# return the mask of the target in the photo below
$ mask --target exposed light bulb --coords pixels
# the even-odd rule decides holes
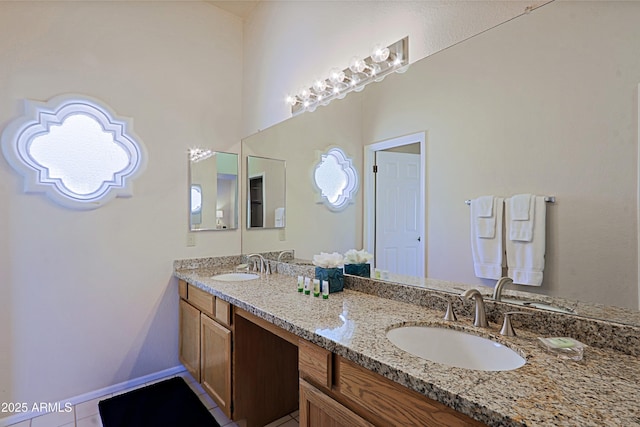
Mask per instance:
[[[364,61],[360,57],[356,56],[353,56],[350,62],[349,69],[354,73],[361,73],[366,69],[366,65]]]
[[[298,93],[298,97],[303,100],[305,100],[309,99],[311,95],[311,91],[306,87],[303,87],[299,89]]]
[[[288,105],[293,106],[297,103],[297,98],[291,95],[288,95],[285,100],[285,101]]]
[[[372,48],[371,59],[375,62],[382,62],[386,60],[389,56],[390,52],[388,48],[383,46],[379,44],[377,44]]]
[[[337,68],[332,68],[329,72],[329,78],[330,82],[334,84],[341,83],[345,78],[345,73],[341,70]]]
[[[316,93],[321,93],[325,91],[327,87],[327,84],[325,80],[320,79],[316,79],[313,83],[313,88]]]

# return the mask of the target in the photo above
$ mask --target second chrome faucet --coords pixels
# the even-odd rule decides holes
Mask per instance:
[[[474,326],[486,328],[488,325],[484,303],[482,295],[477,289],[468,289],[460,295],[462,298],[475,300],[475,307]]]

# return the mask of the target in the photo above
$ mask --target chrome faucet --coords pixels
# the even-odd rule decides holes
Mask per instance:
[[[260,265],[259,272],[262,273],[265,271],[266,262],[264,258],[261,254],[256,254],[251,254],[247,256],[247,259],[250,261],[252,257],[257,257],[259,260]],[[255,263],[254,266],[255,268]]]
[[[484,302],[482,295],[477,289],[469,289],[464,291],[460,296],[466,299],[475,299],[475,311],[474,326],[479,327],[488,327],[488,323],[486,317]]]
[[[283,255],[287,254],[291,254],[292,258],[294,255],[294,251],[292,250],[285,250],[280,252],[277,258],[277,262],[281,262],[281,259]]]
[[[496,301],[501,301],[501,297],[503,289],[506,285],[514,283],[512,279],[508,277],[503,277],[498,280],[498,281],[494,288],[493,295],[493,299]]]

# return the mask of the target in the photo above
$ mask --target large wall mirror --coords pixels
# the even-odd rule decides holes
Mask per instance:
[[[216,230],[238,229],[238,187],[239,183],[238,170],[238,154],[219,152],[203,149],[192,149],[189,154],[189,185],[190,189],[189,206],[189,229],[193,231]]]
[[[580,2],[553,2],[411,65],[405,74],[396,74],[311,113],[305,113],[244,139],[242,150],[255,155],[272,156],[287,160],[289,178],[286,237],[266,232],[259,240],[243,234],[242,251],[296,249],[296,258],[311,259],[315,253],[361,249],[370,238],[363,233],[364,217],[370,214],[363,203],[366,192],[358,192],[353,205],[334,213],[315,203],[311,176],[316,151],[335,144],[351,155],[365,187],[371,173],[363,168],[364,146],[419,132],[425,132],[425,165],[426,176],[424,229],[426,277],[492,287],[496,282],[475,277],[470,247],[470,211],[464,200],[491,194],[506,196],[522,193],[556,196],[556,204],[548,205],[544,279],[541,287],[509,286],[516,290],[579,301],[617,307],[632,311],[625,322],[638,325],[638,88],[640,73],[636,41],[640,39],[640,7],[633,2],[598,2],[597,8],[586,8]]]
[[[285,161],[270,158],[251,156],[247,156],[247,229],[284,228],[286,220],[286,193],[285,182],[286,184]]]

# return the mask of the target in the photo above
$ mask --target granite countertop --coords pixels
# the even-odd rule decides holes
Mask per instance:
[[[635,357],[607,349],[586,347],[583,361],[562,360],[538,347],[538,335],[524,330],[517,330],[518,336],[506,338],[498,334],[500,325],[490,323],[490,329],[473,328],[471,319],[459,315],[459,322],[447,323],[442,320],[443,312],[346,289],[342,292],[331,294],[328,300],[297,293],[295,277],[281,274],[267,275],[255,280],[242,282],[223,282],[211,279],[216,269],[175,269],[175,276],[236,306],[422,394],[486,424],[496,426],[640,426],[640,406],[637,401],[640,390],[640,361]],[[499,341],[526,357],[528,363],[513,371],[490,372],[470,370],[442,365],[412,355],[394,346],[386,337],[386,330],[404,324],[435,324],[464,330]]]

